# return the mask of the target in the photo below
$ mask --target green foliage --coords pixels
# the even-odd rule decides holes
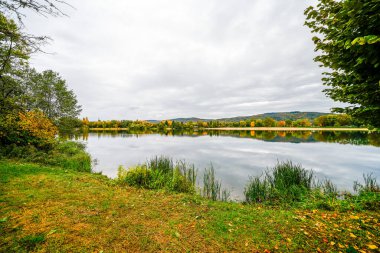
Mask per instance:
[[[330,114],[328,115],[324,115],[319,117],[314,120],[314,125],[322,127],[335,127],[346,126],[350,126],[354,124],[352,117],[346,114]]]
[[[248,182],[244,190],[245,200],[249,203],[260,203],[268,200],[270,189],[270,185],[268,181],[266,180],[261,180],[261,177],[250,177]]]
[[[150,188],[151,183],[152,179],[152,171],[148,170],[146,166],[140,166],[132,167],[127,170],[122,166],[118,166],[118,175],[117,179],[120,183],[125,184],[132,186],[146,188]]]
[[[24,77],[26,84],[24,88],[25,91],[22,102],[26,110],[35,109],[39,109],[49,118],[57,124],[60,122],[60,118],[65,120],[70,119],[75,119],[81,111],[81,107],[79,106],[75,95],[73,91],[67,88],[66,81],[62,79],[58,73],[51,70],[47,70],[40,73],[33,69],[29,69],[27,75]]]
[[[14,21],[9,19],[0,12],[0,114],[3,114],[8,111],[12,111],[19,108],[17,101],[21,96],[23,92],[22,83],[19,81],[21,78],[27,65],[27,61],[31,52],[28,40],[23,37],[18,26]]]
[[[78,129],[82,127],[82,122],[80,119],[72,117],[61,117],[63,118],[59,118],[58,123],[57,123],[59,131],[62,133],[66,133],[71,132],[76,129]]]
[[[315,177],[312,171],[307,170],[298,165],[296,165],[291,162],[283,162],[277,164],[274,168],[266,172],[263,176],[250,178],[244,190],[246,203],[263,203],[273,205],[282,205],[306,208],[307,209],[318,209],[346,211],[353,210],[378,210],[380,207],[380,188],[372,174],[364,175],[364,185],[354,181],[354,190],[359,194],[355,195],[345,192],[338,192],[337,188],[330,180],[326,179],[320,183],[316,183]]]
[[[47,150],[43,150],[32,145],[22,146],[14,144],[8,145],[3,147],[0,151],[0,156],[10,159],[14,159],[27,162],[34,162],[39,164],[56,166],[71,170],[83,172],[91,172],[91,158],[89,154],[85,151],[85,145],[81,143],[70,141],[57,141],[51,148]]]
[[[149,160],[146,165],[140,165],[130,168],[127,170],[119,165],[117,181],[120,184],[126,184],[132,186],[150,189],[165,189],[171,191],[178,192],[195,193],[196,171],[193,165],[190,165],[182,161],[178,161],[175,165],[169,157],[159,156],[161,157],[155,157]]]
[[[313,38],[315,45],[315,50],[322,52],[314,59],[324,67],[331,71],[324,73],[323,84],[330,87],[324,91],[334,100],[350,104],[352,105],[344,108],[334,108],[338,112],[345,112],[364,123],[379,127],[380,123],[380,38],[379,30],[380,20],[380,5],[379,1],[351,0],[344,1],[324,0],[319,0],[316,7],[310,7],[305,10],[306,20],[305,24],[317,35]]]
[[[268,171],[266,173],[263,177],[251,177],[245,188],[244,194],[247,202],[250,203],[267,201],[274,202],[294,202],[302,200],[312,188],[314,177],[313,172],[305,169],[300,165],[294,164],[290,161],[286,162],[280,162],[275,167]]]

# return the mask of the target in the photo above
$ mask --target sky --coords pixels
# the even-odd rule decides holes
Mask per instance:
[[[44,49],[48,54],[39,53],[32,56],[31,64],[39,70],[51,69],[60,73],[67,82],[68,87],[74,91],[83,109],[81,117],[87,117],[91,120],[124,119],[166,119],[180,117],[216,118],[251,115],[268,112],[301,111],[315,111],[326,112],[338,105],[324,95],[321,79],[322,69],[312,60],[316,55],[311,39],[312,35],[307,27],[303,26],[305,19],[303,12],[310,4],[315,4],[315,0],[289,0],[285,1],[271,0],[122,0],[67,0],[74,8],[62,7],[67,17],[45,17],[29,13],[25,22],[27,31],[33,34],[50,36],[53,40]]]

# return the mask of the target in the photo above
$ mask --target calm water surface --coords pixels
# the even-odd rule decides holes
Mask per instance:
[[[362,173],[372,173],[380,179],[380,135],[360,132],[274,132],[262,131],[258,132],[250,131],[226,131],[220,132],[213,131],[198,133],[168,133],[164,134],[154,133],[139,134],[126,132],[91,132],[77,138],[83,140],[87,145],[89,153],[98,161],[94,171],[101,171],[107,176],[116,177],[118,165],[122,165],[126,167],[144,163],[150,158],[159,155],[169,156],[176,160],[184,160],[195,165],[199,170],[198,174],[200,179],[204,168],[213,164],[218,178],[222,180],[223,186],[232,190],[232,197],[238,199],[242,197],[244,186],[250,176],[261,175],[266,168],[274,166],[277,162],[289,160],[302,164],[305,168],[313,170],[320,179],[329,178],[342,190],[352,190],[353,181],[358,180],[362,181]]]

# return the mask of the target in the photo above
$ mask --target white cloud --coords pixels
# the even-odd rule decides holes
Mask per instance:
[[[237,0],[186,0],[182,1],[162,0],[121,1],[117,0],[83,0],[71,3],[76,9],[67,9],[70,18],[47,18],[28,14],[27,27],[31,33],[51,36],[55,40],[45,49],[56,54],[36,54],[31,61],[39,69],[52,69],[61,73],[78,96],[79,101],[83,106],[83,115],[93,119],[152,119],[191,116],[213,118],[277,111],[300,110],[327,111],[334,104],[322,92],[320,69],[312,60],[315,55],[309,31],[304,25],[304,9],[315,1]]]

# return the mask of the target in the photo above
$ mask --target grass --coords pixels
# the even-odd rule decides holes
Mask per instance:
[[[226,189],[222,189],[222,185],[220,181],[215,177],[215,173],[213,165],[211,164],[210,168],[206,168],[203,175],[203,189],[201,192],[201,196],[208,199],[215,201],[222,201],[226,202],[229,201],[230,195],[230,191]]]
[[[337,188],[330,180],[326,179],[319,183],[312,171],[304,168],[300,165],[288,161],[286,162],[280,162],[271,169],[267,170],[264,175],[250,178],[244,190],[246,203],[262,203],[271,205],[290,206],[311,209],[338,210],[342,211],[353,210],[380,210],[380,186],[377,184],[376,179],[372,174],[367,175],[363,175],[364,181],[363,185],[354,181],[354,190],[357,194],[353,195],[347,192],[338,192]]]
[[[244,191],[246,200],[248,203],[259,202],[282,202],[291,203],[296,201],[300,201],[311,191],[314,180],[313,172],[305,169],[299,164],[294,164],[290,161],[285,162],[280,162],[273,168],[267,171],[263,177],[251,177]]]
[[[344,212],[293,208],[283,208],[258,204],[248,205],[240,203],[228,203],[208,200],[192,194],[175,194],[165,191],[144,189],[119,185],[102,175],[33,164],[0,161],[0,252],[229,252],[356,252],[375,252],[380,246],[380,215],[378,211],[348,211]]]
[[[85,145],[81,143],[72,141],[61,141],[57,140],[53,145],[51,149],[46,150],[42,150],[38,149],[31,145],[27,146],[23,146],[11,145],[4,147],[0,150],[0,158],[2,157],[9,158],[20,161],[37,163],[43,165],[58,166],[65,169],[74,170],[84,172],[91,172],[91,167],[92,161],[90,156],[85,150]]]
[[[121,166],[118,169],[118,173],[117,182],[122,185],[126,185],[150,189],[164,189],[175,192],[195,193],[196,189],[195,187],[196,181],[196,171],[193,165],[190,165],[182,161],[173,162],[171,158],[163,156],[155,157],[149,160],[146,164],[138,165],[127,170]]]

